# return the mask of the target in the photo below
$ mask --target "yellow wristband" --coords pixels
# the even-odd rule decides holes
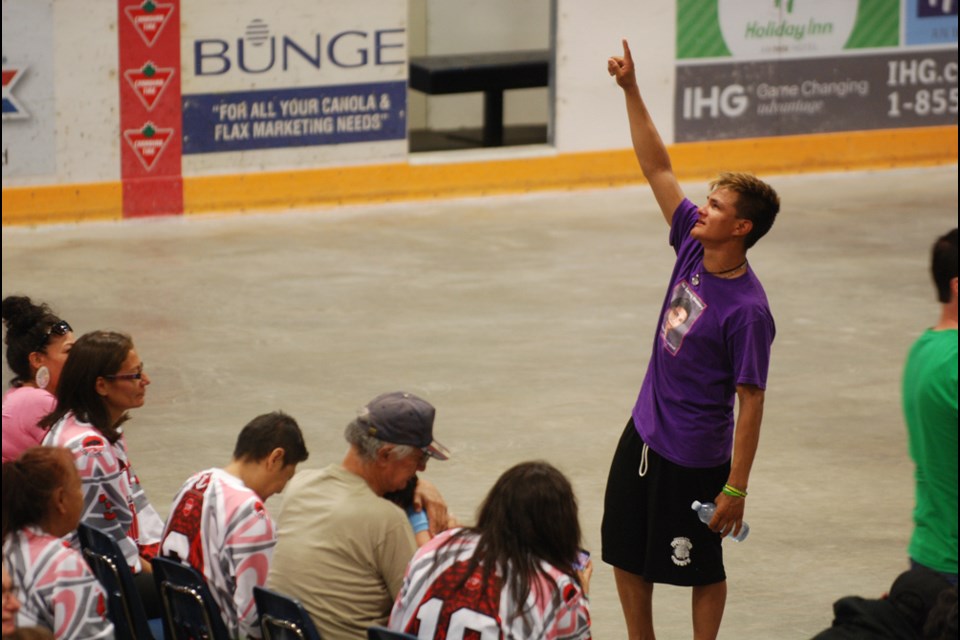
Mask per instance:
[[[738,489],[726,483],[721,491],[726,495],[734,497],[743,498],[747,497],[747,491]]]

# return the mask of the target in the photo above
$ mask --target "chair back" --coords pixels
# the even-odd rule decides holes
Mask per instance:
[[[154,577],[164,610],[164,630],[166,640],[230,640],[230,635],[227,630],[218,607],[211,594],[203,576],[193,568],[167,558],[155,557],[152,562]]]
[[[133,574],[115,540],[108,535],[88,525],[80,523],[77,530],[82,553],[88,565],[105,591],[108,617],[114,626],[116,640],[136,640],[153,638],[145,611],[134,582]]]
[[[309,615],[298,600],[255,585],[253,592],[259,616],[263,640],[321,640],[320,634]]]
[[[387,628],[379,626],[375,626],[367,628],[367,640],[417,640],[417,636],[412,635],[405,633],[391,630]]]

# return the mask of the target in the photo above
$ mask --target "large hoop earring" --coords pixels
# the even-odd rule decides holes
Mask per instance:
[[[50,373],[48,368],[43,364],[37,371],[35,377],[35,382],[38,388],[42,389],[46,389],[50,382]]]

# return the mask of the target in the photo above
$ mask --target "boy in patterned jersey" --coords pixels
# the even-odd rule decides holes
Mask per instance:
[[[467,631],[479,637],[524,640],[587,639],[591,637],[589,608],[586,596],[593,565],[588,560],[583,568],[577,568],[580,534],[576,501],[571,485],[561,472],[545,462],[528,462],[517,465],[501,475],[481,506],[476,527],[447,531],[426,544],[412,559],[390,616],[390,629],[437,640],[465,637]]]
[[[264,585],[277,538],[274,525],[264,508],[263,501],[282,490],[295,472],[297,464],[307,459],[308,455],[300,428],[293,418],[279,411],[256,417],[243,428],[238,438],[231,463],[222,469],[212,468],[196,474],[186,481],[174,501],[161,543],[161,555],[191,566],[204,575],[232,637],[260,637],[252,587]]]

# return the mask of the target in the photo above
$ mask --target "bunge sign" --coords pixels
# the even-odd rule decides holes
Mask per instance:
[[[310,157],[316,165],[349,160],[397,159],[406,156],[406,93],[407,65],[405,4],[370,0],[357,0],[349,6],[329,1],[293,1],[300,10],[264,13],[264,3],[246,2],[223,3],[215,0],[191,8],[184,39],[183,151],[190,166],[207,172],[241,164],[256,169],[257,157],[297,164]]]
[[[184,5],[180,0],[121,0],[118,11],[121,169],[124,216],[183,212],[183,175],[231,173],[404,157],[406,150],[406,14],[404,3],[375,0],[356,0],[349,5],[331,0],[291,0],[282,12],[264,13],[265,3],[253,0],[209,0]]]

